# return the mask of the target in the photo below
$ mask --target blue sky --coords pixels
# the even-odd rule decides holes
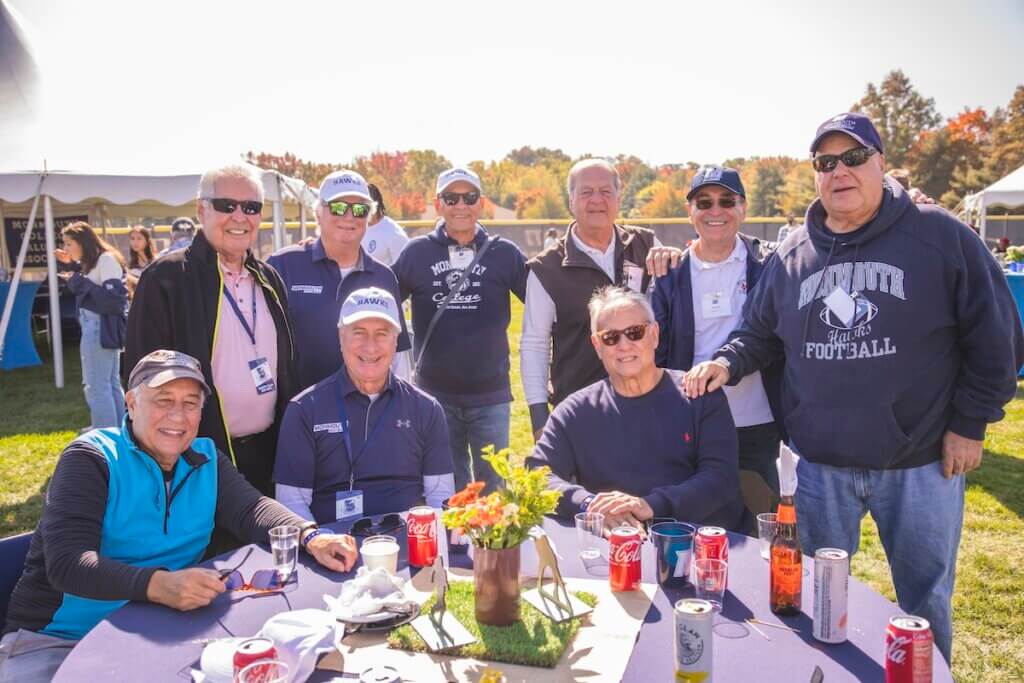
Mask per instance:
[[[559,147],[573,155],[631,153],[653,163],[692,161],[708,163],[736,156],[803,154],[817,124],[860,98],[868,81],[879,82],[890,69],[901,68],[946,117],[966,107],[1005,105],[1024,76],[1024,4],[1018,0],[983,0],[979,2],[671,2],[386,2],[216,2],[188,0],[160,4],[133,0],[2,0],[24,20],[43,77],[41,109],[30,121],[0,130],[0,171],[39,166],[44,157],[52,168],[144,170],[201,168],[251,149],[281,153],[288,150],[310,160],[343,162],[374,150],[434,148],[455,162],[496,159],[520,145]]]

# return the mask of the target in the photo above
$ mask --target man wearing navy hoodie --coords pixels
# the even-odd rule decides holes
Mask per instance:
[[[788,436],[800,457],[796,500],[803,551],[809,554],[826,545],[854,552],[858,549],[861,518],[869,511],[880,530],[901,609],[929,620],[937,646],[949,662],[952,642],[951,601],[963,515],[965,474],[980,465],[986,424],[1003,419],[1003,407],[1015,395],[1017,370],[1024,362],[1021,322],[1002,272],[975,232],[938,206],[914,204],[898,182],[886,178],[882,143],[873,123],[860,113],[843,113],[820,125],[811,146],[819,198],[807,209],[806,229],[792,234],[782,244],[744,308],[744,322],[712,359],[693,368],[684,382],[691,397],[730,384],[784,356],[783,408]]]
[[[507,331],[511,315],[510,293],[524,301],[527,273],[525,256],[513,242],[489,233],[478,223],[483,201],[481,182],[477,174],[468,168],[456,167],[440,173],[436,185],[435,207],[440,217],[434,231],[411,240],[393,266],[403,300],[411,297],[414,335],[414,383],[436,398],[445,410],[458,490],[473,480],[484,480],[488,492],[500,484],[500,479],[481,455],[482,448],[491,444],[498,450],[508,447],[511,400],[509,350]]]

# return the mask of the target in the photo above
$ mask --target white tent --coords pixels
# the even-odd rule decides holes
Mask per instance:
[[[56,387],[64,387],[63,356],[57,350],[61,348],[60,318],[54,249],[56,245],[53,203],[72,205],[93,201],[116,206],[143,204],[153,207],[164,207],[168,213],[181,213],[180,208],[194,202],[201,177],[198,173],[138,175],[72,172],[66,171],[27,171],[0,174],[0,202],[7,204],[31,203],[28,223],[12,278],[15,283],[20,280],[31,237],[41,202],[45,229],[53,354]],[[273,206],[274,250],[283,247],[284,227],[284,202],[298,203],[300,210],[300,223],[304,224],[306,212],[315,206],[317,194],[302,181],[253,166],[253,170],[262,179],[265,201]],[[11,286],[0,319],[0,356],[16,293],[16,287]],[[0,207],[0,225],[4,213]]]
[[[988,207],[998,205],[1009,207],[1024,205],[1024,165],[993,184],[977,193],[966,196],[963,201],[965,215],[977,219],[981,238],[986,239],[986,213]]]

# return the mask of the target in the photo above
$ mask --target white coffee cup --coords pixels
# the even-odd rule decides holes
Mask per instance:
[[[364,539],[360,550],[364,565],[370,572],[380,566],[393,575],[397,573],[399,546],[395,538],[387,535],[376,535]]]

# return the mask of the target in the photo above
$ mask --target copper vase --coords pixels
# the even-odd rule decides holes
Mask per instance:
[[[520,593],[519,588],[520,546],[504,549],[474,548],[473,564],[474,574],[475,615],[478,623],[496,626],[507,626],[520,620]]]

